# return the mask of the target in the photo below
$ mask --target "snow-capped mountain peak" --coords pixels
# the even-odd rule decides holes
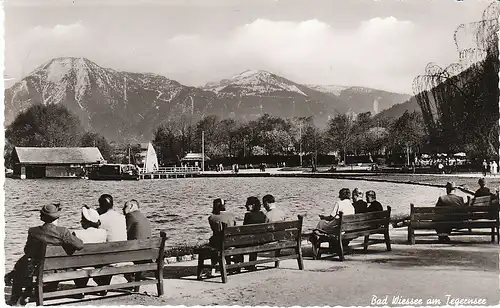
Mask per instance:
[[[205,89],[213,91],[217,93],[234,88],[238,88],[238,89],[242,95],[252,95],[276,92],[295,92],[303,96],[307,96],[304,92],[299,89],[296,84],[289,80],[264,70],[247,70],[235,75],[229,79],[224,79],[217,83],[207,83]]]

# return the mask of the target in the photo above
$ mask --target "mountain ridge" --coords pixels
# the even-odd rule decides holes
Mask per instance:
[[[112,140],[121,140],[129,137],[133,140],[150,140],[157,126],[166,121],[176,119],[193,123],[207,115],[216,115],[222,118],[231,118],[243,120],[253,120],[266,113],[276,116],[284,117],[307,116],[314,115],[318,124],[324,125],[328,119],[336,114],[351,111],[359,112],[378,111],[373,101],[381,100],[376,105],[389,106],[406,101],[406,95],[362,87],[345,87],[337,95],[319,90],[319,86],[314,87],[300,84],[265,70],[247,70],[222,81],[209,83],[201,87],[187,86],[159,74],[126,72],[102,67],[86,58],[60,57],[45,62],[28,75],[5,90],[5,124],[12,122],[16,115],[35,103],[50,104],[64,104],[69,110],[77,115],[86,129],[98,132]]]

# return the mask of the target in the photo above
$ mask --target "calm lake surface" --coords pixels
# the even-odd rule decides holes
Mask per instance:
[[[5,253],[6,269],[10,270],[21,254],[27,237],[27,228],[43,224],[39,219],[39,211],[43,204],[56,201],[61,202],[63,214],[59,220],[59,225],[74,229],[80,228],[80,210],[83,203],[96,208],[98,196],[106,192],[114,197],[115,207],[120,213],[125,201],[134,198],[140,201],[141,210],[151,221],[156,236],[161,229],[166,230],[168,237],[167,246],[199,244],[207,241],[211,233],[207,220],[212,208],[212,199],[221,197],[227,201],[227,210],[235,213],[241,224],[245,213],[244,205],[247,197],[253,195],[261,197],[269,193],[274,195],[279,205],[287,212],[290,219],[295,218],[297,214],[305,214],[304,231],[316,227],[319,214],[329,213],[338,197],[338,191],[344,187],[352,189],[358,187],[365,192],[370,189],[377,191],[377,198],[384,207],[391,206],[393,213],[409,213],[409,202],[422,206],[434,205],[439,195],[444,194],[444,189],[414,185],[361,181],[329,179],[261,177],[257,178],[193,178],[129,181],[97,181],[76,179],[64,180],[41,179],[37,180],[20,180],[7,178],[5,184]]]

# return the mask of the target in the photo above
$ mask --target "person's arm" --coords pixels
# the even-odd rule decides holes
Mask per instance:
[[[63,242],[63,248],[68,254],[72,254],[74,251],[82,249],[84,245],[83,241],[80,239],[69,230],[65,228],[62,240]]]
[[[441,197],[439,197],[437,202],[435,206],[441,206],[442,205],[442,201]]]
[[[246,213],[244,217],[243,225],[245,225],[249,223],[250,221],[249,222],[250,218],[249,213]]]

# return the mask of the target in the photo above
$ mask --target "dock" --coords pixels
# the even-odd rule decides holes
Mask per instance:
[[[194,177],[200,175],[201,171],[199,167],[161,167],[153,172],[147,172],[143,169],[140,170],[139,179],[158,179],[179,178]]]

